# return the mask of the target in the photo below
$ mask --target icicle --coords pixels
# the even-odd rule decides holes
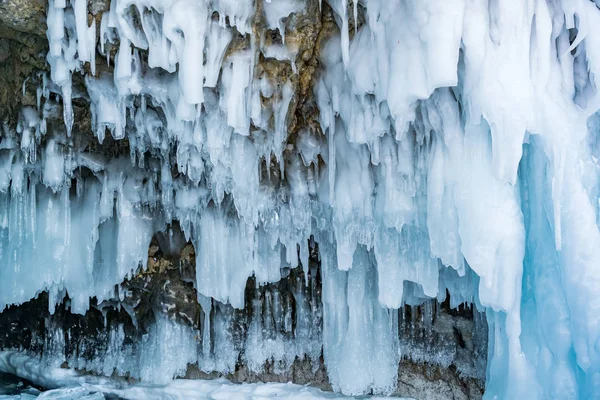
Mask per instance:
[[[90,49],[90,61],[89,59],[91,74],[96,76],[96,21],[94,18],[90,27],[88,28],[87,33],[88,48]]]
[[[63,99],[63,115],[67,134],[70,138],[71,135],[74,119],[72,104],[72,88],[70,78],[69,81],[61,86]]]
[[[347,0],[339,0],[342,5],[342,11],[343,11],[341,16],[342,20],[341,35],[342,57],[343,62],[345,67],[347,68],[349,64],[349,50],[350,46],[349,39],[349,27],[347,9]]]
[[[198,294],[198,300],[204,314],[204,323],[202,329],[202,352],[204,357],[208,359],[212,356],[211,347],[211,320],[212,302],[211,298]]]
[[[72,0],[75,17],[77,36],[77,47],[79,60],[83,62],[89,62],[91,59],[91,51],[94,49],[89,47],[90,43],[89,38],[87,22],[87,0]]]

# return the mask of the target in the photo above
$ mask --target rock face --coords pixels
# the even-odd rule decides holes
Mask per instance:
[[[23,81],[27,78],[31,79],[34,73],[46,69],[45,56],[48,44],[45,36],[46,24],[46,2],[38,0],[11,0],[0,3],[0,66],[2,70],[2,80],[7,83],[2,85],[1,94],[3,120],[19,109],[21,105],[35,105],[35,96],[27,98],[22,89]]]
[[[11,33],[6,33],[6,35],[14,35],[18,32],[40,36],[45,36],[46,24],[46,2],[39,0],[11,0],[2,2],[0,6],[0,21],[6,31]]]
[[[330,382],[321,344],[323,330],[322,267],[315,242],[310,242],[309,266],[281,268],[282,280],[270,283],[260,282],[253,276],[246,281],[243,309],[198,294],[195,248],[174,221],[166,234],[155,235],[150,245],[146,266],[118,285],[113,296],[104,300],[91,299],[89,310],[83,315],[72,312],[70,295],[61,291],[63,300],[51,315],[55,295],[42,292],[33,300],[6,309],[0,315],[0,348],[23,349],[41,355],[50,362],[63,361],[65,366],[99,374],[124,376],[130,379],[159,380],[142,354],[153,354],[163,347],[174,356],[165,362],[173,364],[177,375],[192,378],[226,377],[236,382],[276,381],[309,384],[325,389],[338,389]],[[425,399],[476,399],[481,397],[484,384],[487,337],[485,318],[471,306],[454,311],[447,296],[445,302],[428,301],[420,305],[401,307],[393,317],[401,357],[395,394]],[[324,44],[337,29],[335,14],[326,2],[307,0],[303,12],[295,13],[284,21],[285,44],[294,50],[291,61],[267,55],[278,50],[284,40],[279,29],[267,29],[262,1],[256,1],[256,15],[250,23],[252,34],[236,32],[226,51],[228,55],[248,48],[259,49],[254,74],[277,83],[276,95],[259,98],[263,108],[277,111],[287,84],[291,89],[289,108],[282,125],[289,135],[282,149],[283,159],[268,154],[261,162],[261,177],[275,188],[288,178],[280,167],[308,137],[317,142],[324,139],[314,92],[315,80],[322,67],[319,57],[325,51]],[[48,129],[65,127],[61,89],[48,79],[46,24],[46,1],[8,0],[0,3],[0,116],[20,143],[27,120],[25,111],[39,106],[41,86],[47,90],[43,111]],[[111,160],[136,156],[152,165],[153,153],[128,139],[114,140],[105,126],[99,130],[108,132],[103,141],[99,141],[98,120],[94,122],[83,76],[73,75],[72,87],[74,120],[71,138],[64,137],[60,145],[73,154],[92,154],[99,160]],[[91,0],[88,4],[88,21],[96,20],[99,31],[102,13],[108,10],[108,2]],[[363,9],[349,7],[349,36],[365,21]],[[88,79],[100,79],[114,72],[114,65],[98,61]],[[76,179],[93,175],[93,167],[81,167],[73,173],[72,191],[78,190]],[[115,37],[98,56],[113,58],[120,43]],[[178,350],[180,342],[198,350],[192,359]],[[173,168],[162,173],[176,178],[181,175]],[[289,197],[288,191],[280,190],[272,196]],[[42,136],[38,148],[46,148],[48,139]],[[277,124],[277,116],[271,115],[266,125]],[[142,64],[147,63],[148,53],[139,54]],[[168,149],[162,149],[162,156],[174,158]],[[315,164],[323,163],[323,159],[314,159]]]

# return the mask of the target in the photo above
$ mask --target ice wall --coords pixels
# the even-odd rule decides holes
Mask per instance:
[[[51,293],[50,308],[68,292],[74,312],[85,312],[93,295],[100,300],[115,296],[115,286],[144,264],[151,235],[176,219],[197,250],[197,289],[200,295],[242,308],[246,279],[254,274],[259,284],[279,281],[281,266],[308,266],[309,240],[319,242],[323,284],[323,354],[333,388],[349,394],[393,391],[399,356],[393,309],[435,298],[443,300],[448,289],[454,306],[467,301],[486,311],[490,335],[486,398],[593,398],[600,393],[600,267],[598,143],[600,101],[595,80],[600,64],[600,11],[593,2],[581,0],[448,1],[330,0],[317,6],[312,0],[136,0],[113,0],[99,27],[89,23],[85,2],[53,0],[48,4],[49,77],[39,89],[39,107],[23,109],[16,133],[7,128],[0,144],[2,167],[0,174],[0,308],[26,301],[45,289]],[[308,99],[319,113],[317,127],[292,125],[301,87],[296,62],[303,57],[293,34],[299,16],[313,11],[333,16],[339,28],[322,44]],[[72,97],[89,100],[95,139],[128,139],[131,159],[110,159],[76,147]],[[55,95],[61,97],[64,126],[49,125]],[[289,66],[290,73],[274,75],[263,65],[270,60]],[[72,79],[80,73],[85,75],[85,93],[74,93]],[[111,66],[96,72],[102,61]]]

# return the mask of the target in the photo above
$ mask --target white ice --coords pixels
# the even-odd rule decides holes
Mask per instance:
[[[128,384],[118,380],[83,375],[72,370],[46,366],[38,359],[22,353],[2,351],[0,355],[0,372],[16,375],[33,383],[51,389],[36,395],[26,394],[10,396],[0,394],[0,399],[76,400],[103,400],[105,395],[114,395],[127,400],[235,400],[261,400],[272,399],[295,400],[316,400],[320,399],[341,400],[349,400],[354,398],[321,391],[315,388],[287,383],[270,383],[234,384],[224,379],[204,380],[194,380],[178,379],[162,385],[154,384]],[[362,396],[363,399],[380,400],[385,398],[374,396]],[[386,399],[404,399],[396,397],[385,397]]]
[[[308,241],[318,241],[323,278],[323,336],[288,352],[278,350],[284,343],[249,351],[254,366],[271,356],[286,359],[321,347],[334,389],[349,394],[393,391],[401,352],[396,344],[397,308],[450,294],[454,306],[465,300],[485,312],[490,327],[486,398],[594,398],[600,391],[600,167],[600,97],[596,88],[600,69],[600,9],[587,0],[515,0],[480,2],[471,0],[394,0],[326,1],[321,12],[333,12],[338,28],[322,45],[312,89],[319,119],[293,136],[287,131],[296,94],[297,77],[271,77],[260,66],[261,57],[290,64],[291,74],[297,74],[298,45],[289,40],[296,14],[307,12],[306,3],[298,0],[266,0],[259,19],[251,0],[112,0],[99,28],[88,26],[83,1],[49,0],[47,15],[50,75],[38,89],[39,107],[22,109],[16,133],[6,126],[0,145],[0,309],[25,302],[46,289],[50,294],[50,311],[68,294],[73,312],[84,313],[92,296],[101,301],[114,297],[121,281],[144,266],[151,236],[176,219],[197,251],[199,302],[210,298],[242,308],[246,278],[255,275],[258,285],[280,280],[282,268],[301,266],[308,271]],[[77,96],[91,99],[92,131],[100,143],[108,133],[118,140],[128,138],[130,157],[110,159],[94,154],[75,154],[72,99]],[[85,93],[75,93],[72,76],[95,64],[95,47],[114,67],[113,73],[85,74]],[[268,47],[251,26],[259,20],[280,32],[283,42]],[[227,372],[236,358],[228,352],[220,358],[209,355],[198,363]],[[46,120],[58,110],[51,105],[57,95],[61,97],[64,126],[47,126]],[[114,61],[108,49],[120,43]],[[229,318],[224,311],[219,320],[224,327]]]

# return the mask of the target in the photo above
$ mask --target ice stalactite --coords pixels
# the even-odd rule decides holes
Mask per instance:
[[[100,302],[119,295],[118,285],[145,265],[150,237],[176,220],[197,251],[195,286],[209,322],[219,323],[224,307],[245,308],[246,281],[253,276],[258,286],[280,282],[282,270],[302,266],[308,284],[309,254],[318,242],[323,288],[322,336],[314,335],[297,350],[313,357],[322,343],[324,362],[334,389],[350,394],[394,391],[403,350],[398,309],[445,300],[448,291],[453,308],[465,301],[486,313],[489,329],[486,398],[590,398],[599,392],[600,271],[595,265],[600,258],[598,137],[600,98],[595,87],[600,61],[600,11],[592,2],[429,0],[418,2],[376,0],[315,2],[311,0],[233,1],[112,0],[98,27],[88,24],[85,2],[51,0],[47,12],[50,76],[41,87],[39,110],[23,109],[16,135],[8,127],[0,146],[2,169],[0,175],[0,308],[25,302],[47,289],[51,310],[67,293],[74,312],[85,313],[93,296]],[[74,98],[90,101],[94,141],[127,139],[131,157],[114,158],[77,146],[72,103]],[[278,329],[251,327],[246,352],[251,364],[290,356],[274,347],[260,348],[265,339],[258,332],[286,331],[286,317],[278,314],[280,298],[273,293],[266,311]],[[305,27],[312,14],[323,33],[327,16],[338,24],[325,39]],[[65,126],[46,123],[56,111],[55,96],[60,95]],[[157,321],[156,336],[171,332],[168,321]],[[85,74],[84,90],[74,90],[73,75]],[[210,366],[224,371],[232,365],[212,358]],[[96,68],[96,52],[110,62],[110,67]],[[176,332],[178,342],[193,347],[186,332]],[[301,115],[312,123],[303,126],[298,113],[313,108],[316,115]],[[319,43],[307,48],[303,28]],[[302,74],[316,64],[319,69],[306,79]],[[185,364],[201,360],[200,355],[180,360]],[[141,357],[155,350],[137,349]],[[112,58],[108,48],[119,48]]]

